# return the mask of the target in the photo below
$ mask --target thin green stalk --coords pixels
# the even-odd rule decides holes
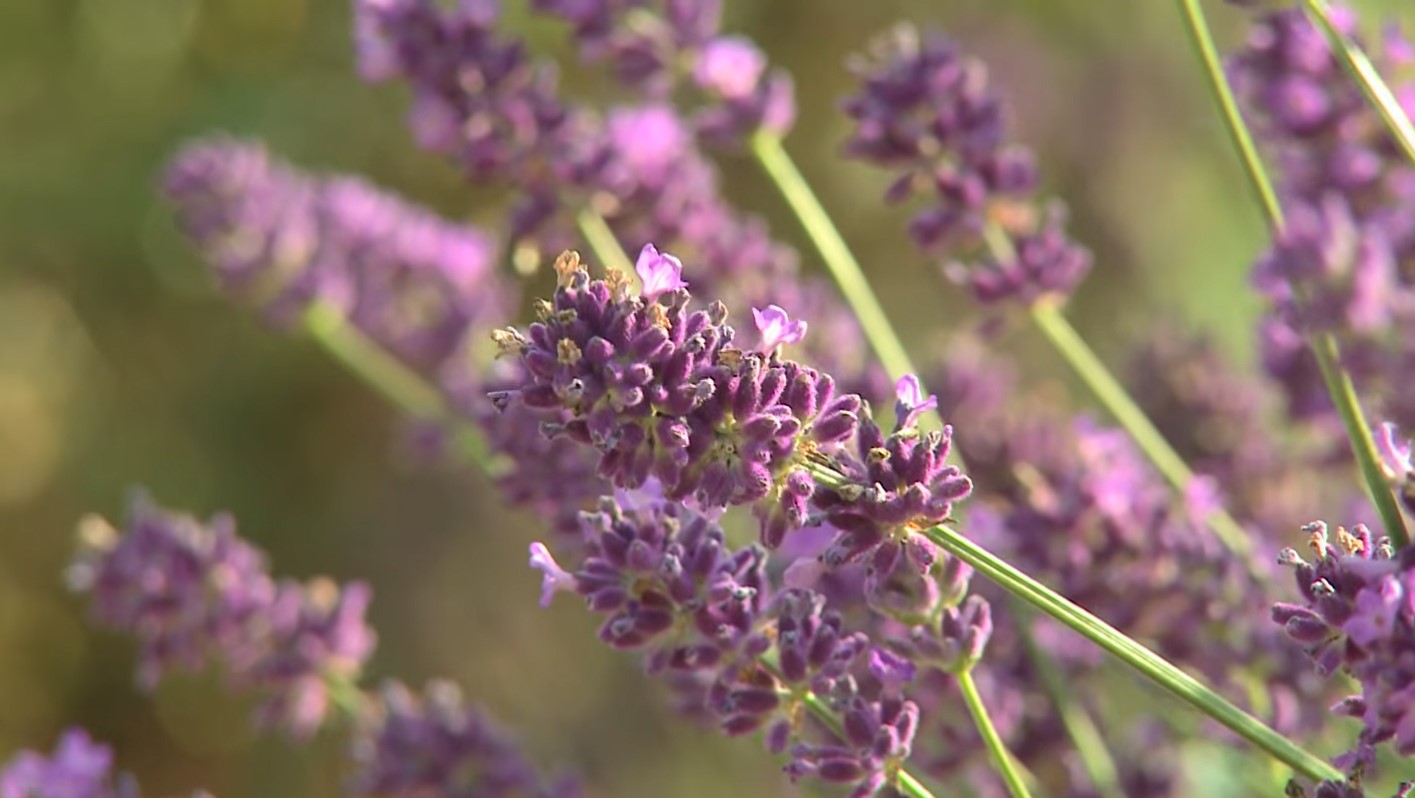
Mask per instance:
[[[485,462],[485,448],[477,431],[452,413],[440,393],[417,374],[349,324],[339,311],[327,305],[317,303],[306,312],[303,319],[305,329],[330,355],[395,405],[417,419],[446,423],[452,431],[457,446],[475,463]]]
[[[1030,630],[1029,621],[1032,615],[1015,596],[1011,599],[1020,635],[1030,660],[1040,675],[1042,683],[1058,712],[1060,718],[1077,751],[1082,764],[1093,787],[1101,798],[1124,798],[1119,781],[1118,770],[1105,742],[1092,717],[1067,687],[1051,658],[1039,647]]]
[[[1397,547],[1408,546],[1410,539],[1403,516],[1387,483],[1371,430],[1349,375],[1341,366],[1338,343],[1330,333],[1315,333],[1310,336],[1311,347],[1329,394],[1347,432],[1361,475],[1388,535]],[[1281,207],[1271,198],[1276,196],[1265,168],[1252,143],[1252,139],[1217,57],[1212,37],[1196,0],[1180,0],[1190,35],[1203,63],[1211,92],[1220,108],[1229,135],[1240,152],[1247,177],[1255,192],[1264,199],[1262,204],[1269,227],[1276,235],[1285,227]],[[1303,0],[1329,38],[1336,33],[1332,46],[1349,59],[1358,53],[1335,29],[1320,0]],[[1357,83],[1384,86],[1375,70],[1362,58],[1368,70],[1365,81],[1357,74]],[[1399,108],[1373,98],[1374,103],[1383,116]],[[1407,142],[1395,131],[1403,147]],[[1299,291],[1298,301],[1304,300]]]
[[[1281,219],[1281,208],[1271,182],[1266,179],[1262,160],[1249,130],[1242,120],[1241,111],[1224,75],[1220,59],[1205,19],[1200,0],[1178,0],[1181,12],[1184,16],[1190,41],[1203,65],[1209,87],[1225,121],[1225,128],[1232,144],[1242,160],[1250,187],[1269,219]]]
[[[584,208],[576,216],[577,227],[605,267],[617,269],[634,282],[637,278],[634,265],[603,217],[589,208]]]
[[[1369,103],[1382,119],[1391,135],[1409,160],[1415,164],[1415,127],[1396,97],[1365,53],[1336,27],[1324,0],[1302,0],[1308,15],[1322,32],[1350,76],[1357,84]]]
[[[956,676],[964,701],[985,744],[993,761],[994,767],[1004,781],[1013,798],[1030,798],[1030,793],[1021,775],[1014,766],[1015,760],[1005,745],[992,722],[970,670],[964,670]]]
[[[1032,320],[1103,405],[1117,420],[1170,484],[1181,492],[1189,490],[1195,478],[1195,474],[1076,331],[1054,302],[1043,300],[1031,304],[1030,313]],[[1226,510],[1218,509],[1205,519],[1216,535],[1230,551],[1244,558],[1250,557],[1252,545],[1241,525]]]
[[[1043,585],[947,526],[939,525],[921,532],[937,545],[972,566],[977,571],[1023,601],[1081,634],[1164,689],[1308,778],[1318,780],[1343,778],[1342,773],[1324,760],[1298,746],[1161,657],[1087,611]]]
[[[905,374],[918,374],[858,262],[832,220],[783,146],[779,136],[763,130],[756,133],[751,140],[752,153],[790,206],[821,256],[859,322],[868,342],[891,377],[896,378]]]

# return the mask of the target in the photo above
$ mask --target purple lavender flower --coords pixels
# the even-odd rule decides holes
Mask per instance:
[[[856,60],[852,66],[862,87],[843,104],[856,127],[845,154],[902,171],[885,196],[894,203],[922,193],[932,193],[925,207],[914,216],[909,229],[917,244],[926,250],[960,255],[969,263],[950,263],[945,273],[971,287],[976,297],[985,304],[1016,297],[1027,304],[1047,296],[1067,296],[1090,269],[1090,253],[1069,240],[1064,231],[1065,214],[1057,202],[1041,210],[1035,198],[1038,181],[1031,154],[1008,142],[1002,101],[989,85],[984,65],[966,57],[943,35],[901,27],[877,41],[870,57]]]
[[[1409,266],[1415,256],[1415,225],[1411,225],[1411,187],[1415,174],[1322,35],[1298,7],[1259,12],[1246,46],[1230,59],[1229,70],[1239,94],[1254,116],[1279,168],[1278,188],[1289,222],[1254,270],[1255,282],[1274,307],[1261,328],[1265,367],[1288,393],[1290,414],[1300,418],[1319,418],[1335,429],[1334,414],[1312,357],[1301,344],[1302,334],[1332,333],[1341,347],[1342,363],[1364,395],[1382,400],[1381,414],[1407,424],[1415,417],[1405,397],[1404,331],[1414,317]],[[1377,67],[1400,66],[1411,45],[1393,28],[1386,34],[1386,58],[1376,56]],[[1339,6],[1331,11],[1339,29],[1349,36],[1356,34],[1357,18]],[[1397,93],[1409,96],[1409,87],[1396,84]]]
[[[767,546],[776,547],[787,530],[804,525],[811,482],[802,469],[806,452],[833,447],[852,433],[862,404],[857,395],[836,396],[832,378],[797,363],[730,347],[736,332],[726,324],[727,310],[721,303],[689,313],[689,294],[681,288],[667,295],[667,304],[629,293],[624,276],[612,273],[604,280],[592,280],[575,256],[567,253],[557,263],[560,287],[526,334],[510,329],[497,334],[504,352],[520,357],[528,376],[519,390],[499,393],[492,398],[503,404],[517,398],[530,407],[568,411],[572,417],[558,431],[600,451],[599,472],[620,487],[638,488],[652,476],[661,482],[668,499],[694,498],[704,509],[755,503]]]
[[[191,143],[171,161],[164,186],[184,229],[214,267],[224,287],[269,308],[277,318],[287,319],[317,304],[335,308],[377,343],[413,364],[431,369],[452,357],[472,328],[479,338],[497,317],[508,312],[508,290],[494,275],[496,248],[491,239],[477,230],[452,224],[353,178],[312,179],[271,158],[259,144],[218,138]]]
[[[1302,604],[1274,604],[1271,615],[1292,639],[1302,644],[1323,675],[1340,670],[1356,679],[1362,692],[1339,703],[1333,711],[1359,718],[1364,724],[1356,749],[1337,760],[1341,766],[1374,765],[1375,747],[1389,740],[1403,757],[1415,754],[1415,700],[1407,686],[1415,679],[1415,604],[1411,599],[1415,585],[1415,559],[1409,550],[1393,552],[1387,539],[1374,540],[1367,527],[1337,528],[1334,537],[1323,522],[1315,522],[1305,527],[1315,560],[1307,563],[1294,549],[1285,550],[1281,561],[1294,566]]]
[[[721,146],[736,147],[757,130],[780,136],[788,131],[795,118],[794,90],[788,74],[768,70],[766,57],[756,45],[741,36],[719,35],[720,0],[668,0],[662,3],[582,2],[578,0],[535,0],[534,7],[570,22],[583,59],[590,62],[608,61],[620,83],[653,99],[668,97],[684,83],[697,90],[699,103],[693,116],[693,127],[704,140]]]
[[[907,542],[914,530],[946,521],[954,503],[968,496],[973,484],[957,467],[946,463],[951,446],[952,428],[922,434],[914,424],[918,409],[928,404],[919,397],[918,381],[905,378],[898,385],[900,407],[907,407],[897,418],[894,431],[887,436],[868,416],[862,418],[856,436],[854,456],[841,461],[848,483],[842,490],[819,486],[812,501],[842,534],[821,557],[830,566],[857,560],[887,541]]]
[[[82,550],[69,572],[72,586],[92,596],[92,610],[97,624],[133,634],[140,648],[139,683],[150,690],[172,669],[196,670],[210,661],[219,661],[234,684],[257,688],[264,699],[256,718],[262,725],[282,727],[297,737],[310,736],[330,715],[330,691],[337,685],[352,685],[374,646],[374,637],[362,618],[370,597],[368,587],[354,582],[342,589],[324,579],[303,586],[293,582],[273,583],[267,572],[264,554],[236,536],[234,521],[223,514],[203,525],[193,517],[159,510],[140,494],[132,503],[127,531],[121,535],[100,518],[88,518],[81,524]]]
[[[129,778],[121,776],[115,781],[112,775],[113,755],[109,747],[93,742],[84,729],[67,730],[60,739],[53,754],[49,757],[34,751],[21,751],[11,758],[0,771],[0,798],[137,798],[136,784]]]
[[[798,319],[793,321],[785,309],[778,305],[773,304],[764,309],[752,308],[754,322],[761,335],[760,347],[763,352],[769,353],[786,344],[799,342],[805,338],[808,327],[807,321]]]
[[[351,789],[357,794],[382,798],[421,798],[434,795],[450,798],[576,798],[581,794],[576,780],[566,776],[545,780],[512,739],[476,707],[465,706],[460,690],[449,682],[431,682],[420,696],[395,682],[385,683],[374,711],[361,724],[352,746],[356,769]]]
[[[652,302],[663,294],[688,288],[688,284],[681,279],[682,263],[674,256],[660,253],[652,244],[646,244],[641,251],[635,265],[635,270],[642,283],[641,293],[646,301]]]

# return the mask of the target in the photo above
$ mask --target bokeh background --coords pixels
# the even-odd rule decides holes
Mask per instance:
[[[451,677],[519,733],[538,760],[580,767],[599,796],[789,795],[776,763],[750,741],[730,742],[679,721],[629,658],[604,649],[594,638],[595,621],[572,602],[537,608],[537,576],[523,565],[532,520],[504,510],[476,472],[420,462],[396,413],[307,342],[278,333],[217,295],[153,190],[162,162],[186,138],[215,129],[265,139],[275,152],[307,168],[358,172],[457,218],[493,219],[496,196],[467,184],[451,166],[414,148],[403,125],[406,96],[398,87],[364,86],[352,72],[348,0],[0,0],[0,760],[22,746],[49,747],[60,728],[79,723],[118,748],[120,765],[139,774],[149,795],[171,795],[202,785],[224,798],[337,795],[342,781],[340,739],[320,739],[309,752],[247,730],[247,705],[223,692],[216,677],[171,679],[151,700],[135,691],[128,642],[86,629],[81,605],[62,585],[75,522],[86,511],[118,517],[130,487],[143,484],[160,502],[205,513],[230,508],[283,575],[368,579],[377,591],[370,619],[382,635],[370,679]],[[1241,362],[1250,362],[1256,303],[1246,285],[1247,266],[1262,244],[1263,227],[1208,99],[1172,3],[1046,0],[727,0],[726,27],[748,34],[797,76],[801,120],[787,142],[864,261],[890,313],[922,361],[949,330],[971,322],[969,307],[934,275],[903,234],[903,215],[880,204],[882,174],[835,157],[847,127],[835,104],[851,87],[844,59],[897,20],[940,25],[988,61],[1014,104],[1020,135],[1037,147],[1048,185],[1070,202],[1077,236],[1096,250],[1097,266],[1070,308],[1078,327],[1112,363],[1158,317],[1211,333]],[[804,244],[782,203],[749,162],[724,162],[730,194],[768,219],[779,237]],[[1006,341],[1037,379],[1068,379],[1030,332]],[[520,3],[507,3],[512,22],[550,52],[560,52],[559,27],[530,21]],[[1222,42],[1238,41],[1244,15],[1222,4],[1209,3]],[[1400,2],[1361,3],[1368,11],[1392,14]]]

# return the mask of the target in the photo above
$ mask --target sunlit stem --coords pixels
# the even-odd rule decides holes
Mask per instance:
[[[751,152],[789,205],[817,250],[861,326],[867,340],[891,378],[918,373],[869,283],[860,264],[828,214],[776,134],[761,130],[751,138]]]
[[[1308,15],[1322,32],[1331,48],[1372,107],[1381,118],[1397,145],[1411,162],[1415,164],[1415,126],[1398,99],[1365,53],[1336,27],[1325,0],[1302,0]]]
[[[1369,422],[1365,416],[1349,374],[1342,366],[1337,341],[1331,333],[1319,332],[1309,335],[1311,347],[1331,399],[1347,432],[1360,473],[1390,539],[1398,548],[1408,545],[1410,539],[1404,520],[1384,473]],[[1246,176],[1255,193],[1263,198],[1262,206],[1269,227],[1275,236],[1284,228],[1284,217],[1266,170],[1253,145],[1251,136],[1217,57],[1211,34],[1196,0],[1179,0],[1190,35],[1205,70],[1208,85],[1220,110],[1231,140],[1240,153]],[[1336,32],[1321,0],[1304,0],[1305,5],[1351,69],[1364,64],[1358,71],[1357,80],[1367,91],[1384,84],[1364,56],[1352,61],[1360,52]],[[1399,107],[1373,97],[1373,102],[1384,118]],[[1392,128],[1404,149],[1409,137]],[[1402,129],[1409,129],[1409,120],[1401,113]],[[1293,286],[1299,302],[1306,301],[1297,286]]]
[[[485,448],[479,433],[473,426],[453,413],[440,392],[421,376],[353,327],[338,310],[324,304],[315,304],[303,316],[305,330],[333,357],[391,403],[417,420],[438,422],[450,432],[459,451],[474,463],[484,463],[486,458]]]
[[[965,669],[956,677],[966,705],[982,738],[992,760],[994,768],[1002,778],[1013,798],[1030,798],[1030,794],[1014,757],[1007,749],[992,721],[970,671]]]

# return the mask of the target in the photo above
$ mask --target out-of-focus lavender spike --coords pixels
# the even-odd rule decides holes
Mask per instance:
[[[1322,34],[1299,7],[1258,10],[1246,44],[1228,60],[1228,74],[1277,166],[1277,184],[1288,222],[1254,269],[1254,283],[1273,305],[1259,329],[1264,365],[1288,395],[1289,412],[1297,418],[1322,420],[1335,429],[1335,415],[1312,356],[1303,345],[1304,336],[1317,332],[1333,334],[1341,349],[1342,361],[1366,401],[1374,401],[1379,414],[1406,424],[1415,423],[1415,406],[1405,398],[1409,362],[1406,331],[1415,320],[1415,286],[1409,278],[1415,259],[1415,168],[1406,161]],[[1411,84],[1395,75],[1407,65],[1410,43],[1393,27],[1386,31],[1383,56],[1375,56],[1376,66],[1389,74],[1398,96],[1413,98]],[[1333,6],[1330,12],[1339,30],[1359,38],[1357,16],[1348,8]]]
[[[204,524],[190,516],[161,510],[139,495],[131,506],[127,529],[121,534],[101,518],[89,517],[80,526],[81,549],[69,572],[72,587],[88,594],[97,624],[135,636],[140,652],[139,682],[151,690],[171,670],[195,670],[210,662],[218,662],[234,684],[256,688],[264,700],[256,718],[261,724],[285,729],[295,736],[309,736],[330,717],[330,683],[355,681],[376,640],[362,618],[369,599],[369,588],[356,582],[341,588],[326,580],[276,585],[268,575],[264,554],[238,537],[231,517],[221,515]]]
[[[165,189],[182,227],[215,269],[224,287],[269,309],[278,318],[289,319],[318,303],[341,310],[365,335],[409,362],[430,369],[451,357],[471,328],[479,336],[510,312],[510,290],[495,274],[496,246],[492,238],[474,229],[453,224],[354,178],[307,176],[270,157],[260,144],[216,137],[192,143],[175,156],[166,172]]]
[[[844,153],[899,172],[886,197],[892,203],[923,196],[922,206],[908,226],[918,246],[945,258],[947,276],[969,286],[981,303],[1014,300],[1029,303],[1048,296],[1067,297],[1090,269],[1090,253],[1066,236],[1064,208],[1056,201],[1044,206],[1037,198],[1038,180],[1031,153],[1010,141],[1002,99],[989,84],[984,64],[963,54],[953,42],[940,34],[902,26],[877,41],[869,56],[855,59],[852,66],[861,86],[843,105],[856,127]]]
[[[395,681],[384,684],[377,702],[358,727],[352,745],[356,769],[350,789],[356,794],[379,798],[420,798],[433,795],[449,798],[579,798],[581,791],[577,780],[569,774],[546,779],[520,749],[519,745],[478,707],[465,705],[460,689],[448,682],[434,681],[420,695]]]
[[[752,133],[761,129],[779,136],[789,131],[796,113],[792,80],[784,71],[769,69],[766,56],[752,41],[740,36],[720,34],[720,0],[669,0],[654,3],[582,2],[575,0],[535,0],[532,7],[570,22],[583,61],[608,63],[622,85],[651,99],[666,98],[682,87],[691,87],[698,96],[692,116],[693,127],[702,139],[717,146],[740,147]]]
[[[63,733],[51,755],[30,750],[21,750],[0,766],[0,798],[140,798],[138,784],[129,773],[113,773],[114,758],[112,750],[107,746],[93,741],[84,729],[72,728]],[[212,798],[206,791],[190,793],[190,798]]]

